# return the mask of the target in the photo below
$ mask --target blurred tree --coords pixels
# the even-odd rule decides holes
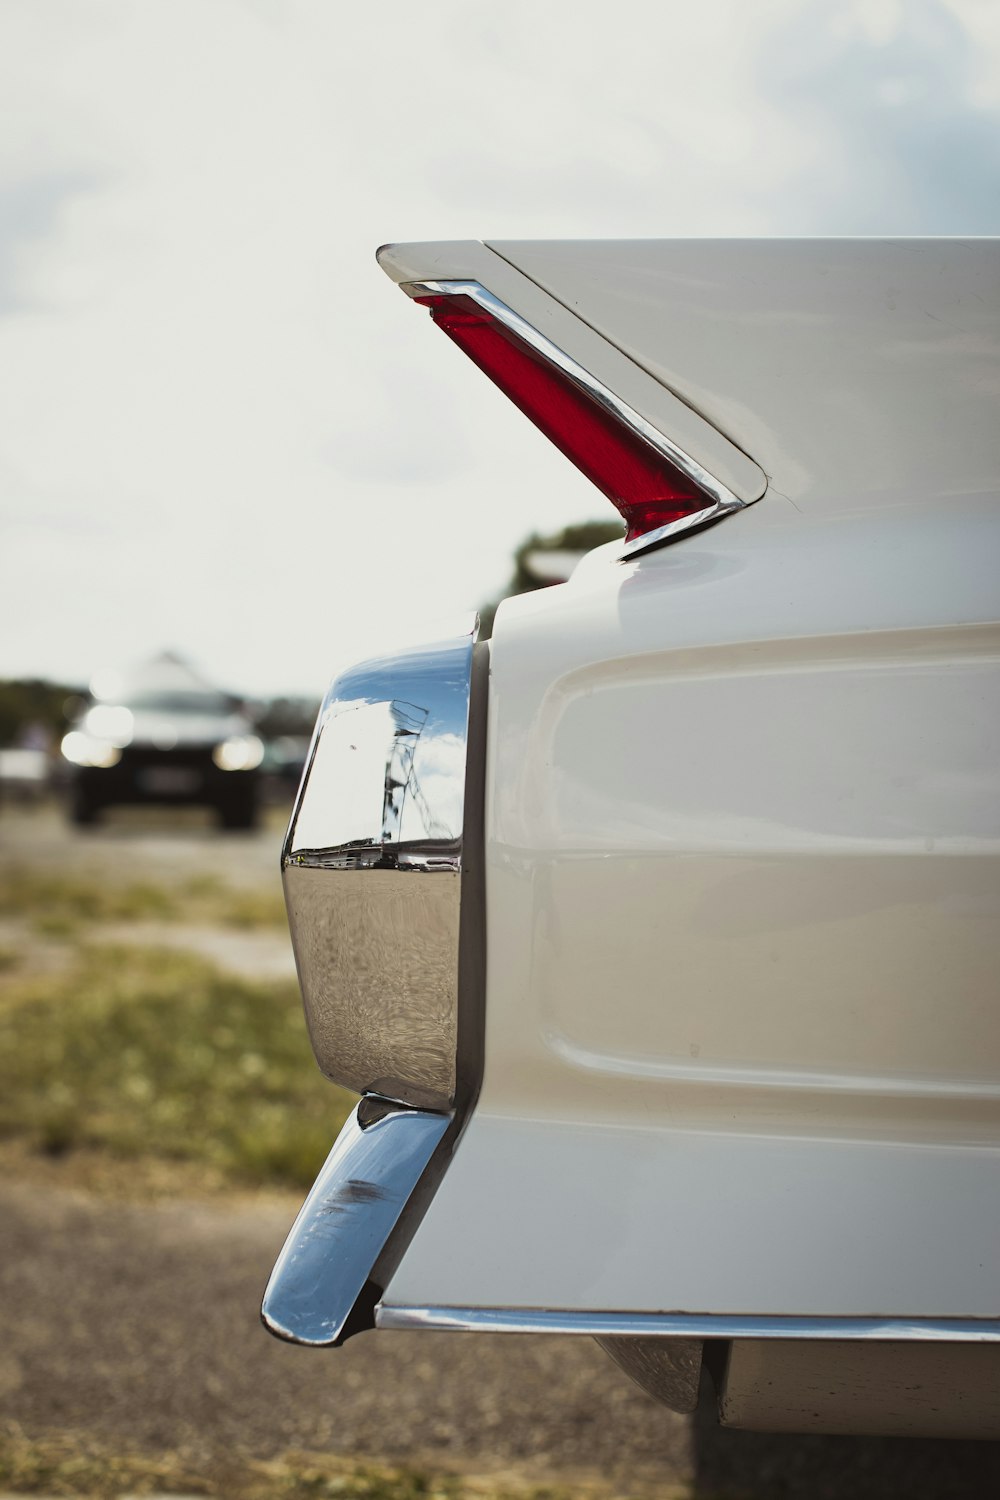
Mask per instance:
[[[481,629],[479,638],[484,639],[491,634],[496,611],[503,599],[565,581],[576,559],[596,547],[612,541],[623,541],[623,526],[621,521],[591,521],[567,526],[560,531],[546,536],[534,532],[515,550],[513,575],[501,598],[480,606]],[[547,568],[539,554],[561,554],[565,556],[552,558],[553,568]]]
[[[310,736],[319,710],[319,699],[296,697],[278,697],[268,700],[254,716],[256,730],[267,738],[275,738],[279,736]]]
[[[78,708],[84,689],[33,679],[0,680],[0,746],[12,746],[20,742],[28,731],[40,726],[49,731],[53,740],[57,743],[66,729],[70,717]]]

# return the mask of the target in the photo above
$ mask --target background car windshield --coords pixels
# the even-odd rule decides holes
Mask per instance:
[[[233,700],[221,693],[186,690],[137,693],[129,696],[125,704],[129,709],[174,714],[196,714],[208,716],[225,716],[233,712],[235,706]]]

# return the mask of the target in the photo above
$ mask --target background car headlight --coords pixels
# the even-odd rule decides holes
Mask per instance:
[[[111,768],[121,760],[121,749],[107,740],[99,739],[78,730],[68,732],[61,742],[61,752],[66,759],[72,763],[83,767]]]
[[[263,759],[264,747],[260,739],[252,735],[231,737],[216,746],[212,754],[213,761],[218,768],[225,771],[249,771],[257,768]]]
[[[130,744],[133,738],[134,724],[133,714],[127,707],[104,704],[97,704],[88,711],[83,722],[83,731],[95,741],[104,742],[120,749]]]

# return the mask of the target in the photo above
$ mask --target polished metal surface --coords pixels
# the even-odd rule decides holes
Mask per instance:
[[[450,1116],[406,1109],[366,1097],[344,1127],[294,1223],[276,1263],[265,1292],[260,1315],[267,1329],[278,1337],[296,1343],[319,1346],[340,1343],[379,1256],[450,1121]]]
[[[634,1338],[601,1336],[596,1341],[622,1370],[647,1393],[679,1413],[691,1413],[697,1408],[702,1363],[703,1343],[699,1340],[640,1337]]]
[[[408,1307],[382,1304],[375,1309],[375,1324],[380,1328],[588,1335],[603,1338],[646,1336],[697,1339],[824,1339],[889,1341],[1000,1342],[1000,1319],[902,1319],[896,1318],[755,1316],[536,1309],[456,1307]]]
[[[622,560],[662,544],[696,527],[744,507],[747,502],[740,500],[730,489],[575,360],[478,282],[467,280],[405,282],[401,288],[408,296],[465,296],[474,301],[547,361],[559,369],[601,406],[669,461],[689,479],[701,488],[711,502],[704,509],[634,539],[623,547]]]
[[[619,561],[626,561],[669,542],[676,536],[686,533],[714,521],[738,508],[743,508],[743,502],[737,502],[736,506],[717,501],[703,509],[626,541],[619,556]]]
[[[471,616],[460,633],[419,643],[395,655],[365,661],[336,677],[324,702],[281,858],[286,901],[310,1036],[320,1067],[331,1079],[359,1092],[372,1092],[417,1106],[446,1109],[455,1103],[460,899],[470,687],[477,620]]]

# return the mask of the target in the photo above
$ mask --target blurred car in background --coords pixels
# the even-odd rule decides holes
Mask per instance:
[[[259,770],[265,749],[239,699],[214,687],[178,656],[166,653],[123,673],[97,674],[91,688],[91,699],[62,740],[61,751],[68,768],[70,819],[77,825],[91,825],[107,807],[125,804],[194,804],[214,809],[223,828],[248,830],[256,825],[259,802]]]

